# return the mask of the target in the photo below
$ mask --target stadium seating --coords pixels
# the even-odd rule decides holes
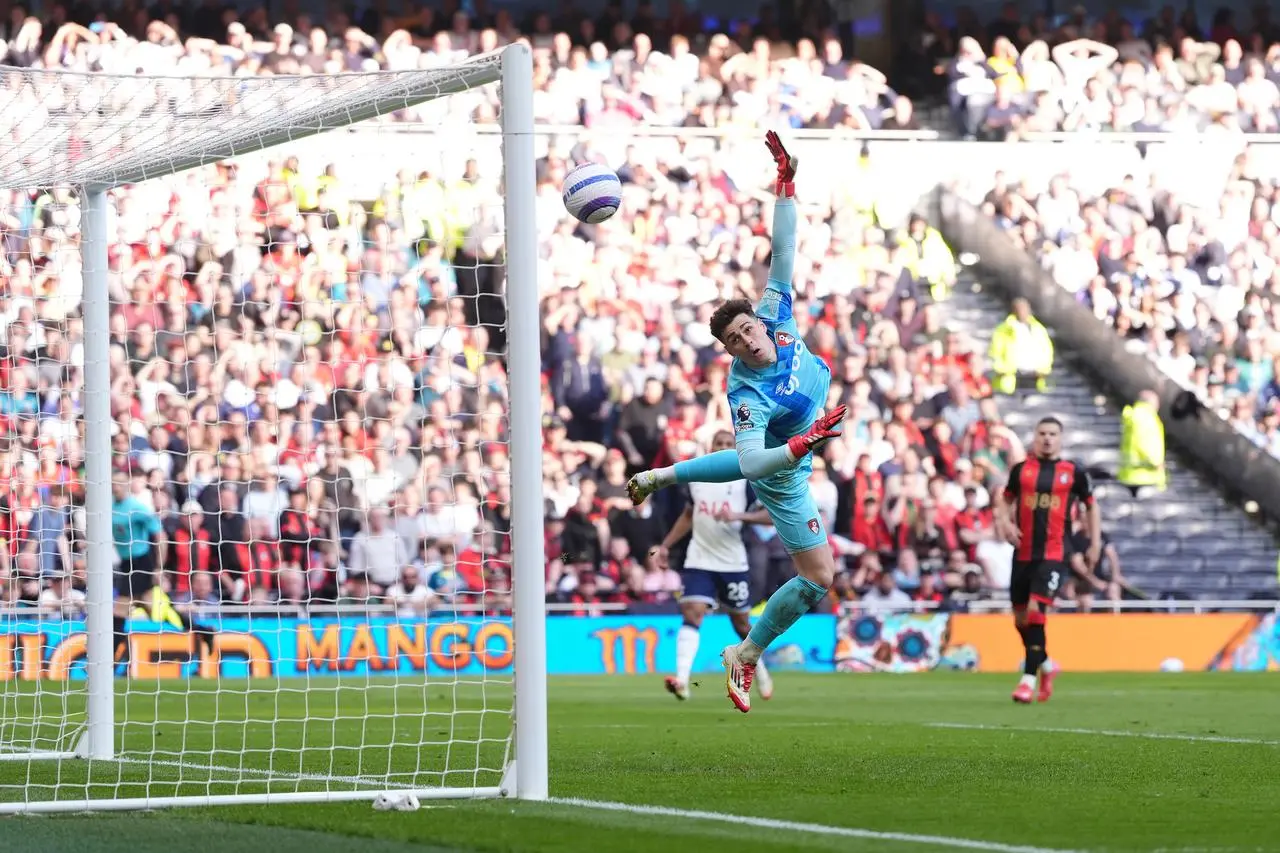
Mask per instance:
[[[1132,491],[1107,477],[1095,486],[1103,509],[1104,531],[1116,545],[1125,576],[1135,588],[1152,597],[1167,596],[1239,601],[1276,593],[1276,544],[1273,536],[1237,506],[1229,503],[1172,454],[1168,461],[1170,476],[1167,490],[1150,498],[1136,499]],[[1114,475],[1119,463],[1120,413],[1086,381],[1067,358],[1056,365],[1050,388],[1044,393],[1019,393],[1016,400],[1001,407],[1006,422],[1021,433],[1029,433],[1039,418],[1052,415],[1065,421],[1064,454],[1100,472]],[[984,293],[961,288],[949,306],[952,325],[985,341],[1004,315],[1003,306]]]
[[[740,288],[751,271],[715,265],[656,302],[641,291],[642,276],[671,277],[678,261],[720,242],[721,259],[758,251],[765,213],[752,191],[717,160],[717,142],[704,140],[675,156],[617,164],[629,189],[660,187],[669,195],[651,204],[669,214],[702,206],[723,223],[742,212],[742,226],[647,241],[631,206],[619,213],[615,235],[647,267],[614,270],[599,261],[592,274],[618,291],[604,296],[566,276],[588,257],[591,233],[560,229],[545,242],[546,266],[559,286],[545,292],[548,459],[548,596],[577,613],[610,606],[670,607],[671,589],[664,572],[635,559],[662,532],[625,509],[618,490],[628,471],[692,451],[726,415],[715,403],[723,376],[711,342],[698,333],[670,334],[703,315],[723,288]],[[1025,117],[994,132],[985,98],[1016,84],[1075,107],[1085,82],[1076,72],[1054,74],[1037,47],[1016,58],[1005,45],[965,43],[965,75],[951,62],[955,34],[935,30],[925,51],[905,54],[892,79],[843,52],[828,30],[791,33],[789,40],[705,33],[685,20],[601,28],[605,41],[579,45],[567,35],[536,35],[537,119],[564,129],[539,164],[540,190],[554,208],[564,167],[596,150],[600,136],[634,127],[912,130],[929,117],[901,92],[928,97],[949,82],[961,131],[992,136],[1040,130],[1137,127],[1065,109],[1055,123],[1049,106],[1022,97],[999,109]],[[506,12],[447,33],[429,10],[400,22],[371,13],[354,28],[344,14],[271,25],[262,12],[227,25],[193,8],[137,31],[105,22],[55,28],[31,18],[6,35],[4,61],[12,66],[90,72],[140,68],[150,74],[304,74],[436,66],[503,45],[519,35]],[[1134,578],[1162,590],[1198,594],[1265,589],[1263,565],[1275,548],[1236,513],[1174,466],[1174,486],[1161,502],[1109,500],[1109,527]],[[390,465],[413,467],[420,488],[395,492],[393,526],[427,525],[408,545],[439,602],[506,565],[501,457],[481,449],[481,470],[446,478],[421,427],[459,414],[457,401],[444,395],[425,421],[401,421]],[[866,200],[837,199],[831,222],[802,223],[801,245],[824,247],[826,268],[801,271],[800,286],[822,295],[811,333],[834,363],[868,356],[867,370],[884,365],[868,337],[898,320],[896,303],[873,309],[847,298],[882,281],[903,283],[925,302],[946,291],[906,255],[912,242],[899,232],[868,229]],[[369,505],[336,484],[370,467],[359,452],[319,478],[327,488],[302,497],[278,559],[241,586],[173,578],[176,594],[206,608],[228,603],[267,606],[351,598],[347,569]],[[325,232],[367,236],[382,216],[394,219],[410,196],[445,210],[475,187],[494,193],[497,175],[431,174],[419,179],[412,146],[397,146],[375,174],[301,173],[285,149],[269,173],[231,187],[227,169],[209,169],[197,180],[228,187],[236,205],[263,217],[325,190],[329,207],[312,210]],[[16,286],[30,286],[33,276],[28,237],[44,237],[48,255],[73,251],[67,228],[78,216],[74,199],[56,187],[0,198],[9,231],[3,274]],[[1087,389],[1059,368],[1049,394],[1002,407],[1011,425],[1022,431],[1041,409],[1067,415],[1068,441],[1092,466],[1114,467],[1118,432],[1114,415],[1100,413]],[[74,393],[36,418],[34,381],[1,399],[8,436],[48,432],[40,476],[75,483],[82,454],[74,426],[80,404]],[[152,234],[138,211],[165,205],[160,191],[144,186],[120,191],[121,255],[142,264],[151,252],[186,259],[175,233],[203,234],[202,207],[181,192],[168,229]],[[242,488],[269,473],[194,462],[186,477],[137,484],[176,539],[188,521],[218,508],[214,490],[196,488],[221,475]],[[470,316],[436,290],[420,299],[422,333],[383,352],[398,372],[437,343],[460,355],[477,344],[456,334]],[[0,331],[35,375],[71,358],[75,346],[48,347],[35,339],[76,332],[61,314],[41,317],[17,309],[4,315]],[[117,447],[124,470],[173,470],[194,438],[180,429],[134,436],[123,419]],[[439,251],[427,252],[431,281],[486,287],[460,232]],[[851,437],[829,464],[841,518],[832,526],[851,536],[852,460],[873,444]],[[133,293],[120,289],[114,342],[136,368],[147,338]],[[963,295],[941,305],[941,320],[985,341],[999,315]],[[407,109],[389,123],[493,121],[492,104],[451,98],[455,113]],[[138,385],[121,390],[117,405],[175,424],[197,414],[196,393],[160,412]],[[271,288],[281,283],[279,267],[254,271],[262,246],[256,237],[245,242],[233,285]],[[0,605],[33,606],[41,594],[27,567],[17,565],[0,586]],[[13,547],[23,539],[21,502],[43,499],[19,489],[19,476],[2,467],[9,489],[6,536]],[[691,414],[665,436],[645,433],[646,405]],[[314,440],[333,451],[344,430],[368,439],[358,415],[354,426],[330,417]],[[838,255],[844,242],[865,237],[864,253],[886,258],[878,273]],[[419,231],[395,231],[395,250],[409,258],[422,231],[438,224],[428,212]],[[752,561],[761,565],[785,564],[766,539],[752,542]],[[591,443],[585,476],[574,453],[558,452],[562,439]],[[1239,568],[1224,588],[1204,567],[1226,558]],[[274,229],[271,246],[292,259],[295,230]],[[35,278],[48,294],[61,295],[62,281],[48,270]],[[566,394],[562,382],[586,374],[593,392]],[[241,544],[276,546],[270,523]],[[290,458],[309,459],[311,437],[298,435]],[[872,579],[852,553],[847,565],[867,590]],[[325,256],[357,276],[362,257]],[[354,313],[337,312],[333,332],[351,333]],[[649,377],[660,380],[657,402],[639,401]],[[229,311],[243,313],[246,295],[228,287]],[[173,323],[181,330],[198,320],[190,305]],[[1082,32],[1032,33],[1056,44]],[[218,416],[254,419],[250,403]],[[1180,114],[1152,128],[1171,131],[1186,124]],[[79,550],[83,518],[73,512],[71,532]],[[866,423],[890,418],[881,398]],[[216,548],[205,567],[218,575],[223,554]],[[201,283],[210,275],[187,260],[189,277]],[[961,91],[960,76],[994,82]],[[272,550],[249,547],[245,559],[267,559]],[[857,311],[849,332],[835,314]],[[1266,129],[1260,110],[1244,129]],[[918,351],[906,369],[926,373]],[[680,507],[660,501],[667,522]],[[1147,80],[1144,104],[1161,93]],[[883,553],[892,569],[898,538]],[[225,398],[226,386],[209,387],[211,399]],[[264,333],[274,320],[254,317]]]

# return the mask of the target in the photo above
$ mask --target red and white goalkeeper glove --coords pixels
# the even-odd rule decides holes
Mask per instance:
[[[785,148],[776,132],[768,131],[766,135],[766,144],[777,166],[777,173],[775,185],[775,194],[781,198],[793,198],[795,190],[793,181],[798,164],[798,159],[790,155]]]
[[[846,406],[840,405],[830,412],[819,418],[806,433],[792,437],[788,440],[787,445],[790,455],[797,460],[819,448],[829,440],[840,435],[840,431],[835,429],[843,420],[847,411]]]

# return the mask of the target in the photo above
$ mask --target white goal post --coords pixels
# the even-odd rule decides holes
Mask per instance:
[[[26,642],[32,622],[0,614],[0,814],[264,803],[370,800],[385,793],[431,798],[514,796],[538,801],[548,796],[540,361],[532,57],[527,45],[517,44],[447,68],[334,76],[166,78],[0,69],[0,130],[10,142],[0,152],[0,189],[71,187],[79,199],[79,240],[82,272],[85,578],[83,647],[53,662],[44,639]],[[109,215],[115,189],[217,164],[498,83],[502,152],[500,193],[506,318],[505,365],[509,459],[510,621],[500,614],[486,635],[486,617],[455,608],[452,617],[466,625],[433,647],[414,619],[392,625],[400,651],[375,648],[385,662],[315,674],[332,625],[333,649],[354,630],[341,611],[317,609],[306,641],[315,656],[295,679],[250,677],[218,688],[220,657],[205,688],[192,661],[179,662],[185,682],[133,676],[116,661],[116,541],[113,537],[113,428],[110,273],[113,262]],[[480,634],[511,644],[501,676],[455,669],[449,677],[427,674],[431,655],[481,657]],[[23,682],[23,667],[40,676],[59,666],[79,670],[79,680]],[[283,638],[280,616],[245,616]],[[245,673],[256,674],[252,649],[242,662]],[[415,654],[422,667],[398,662]],[[379,151],[361,152],[377,164]]]

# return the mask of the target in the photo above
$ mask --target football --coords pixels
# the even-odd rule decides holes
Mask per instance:
[[[591,162],[578,165],[568,173],[564,182],[562,196],[564,204],[569,213],[581,222],[594,224],[606,221],[618,210],[621,200],[621,183],[616,174],[606,166]]]

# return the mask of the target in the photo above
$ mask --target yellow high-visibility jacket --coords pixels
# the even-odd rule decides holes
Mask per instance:
[[[1127,486],[1147,486],[1163,488],[1167,485],[1167,474],[1165,468],[1165,440],[1164,429],[1157,408],[1144,401],[1139,401],[1125,408],[1122,414],[1122,432],[1120,444],[1120,462],[1116,480]]]
[[[904,231],[896,242],[905,250],[907,266],[914,276],[929,283],[932,296],[936,302],[946,298],[955,273],[955,259],[949,247],[940,233],[935,228],[927,227],[923,239],[918,243]]]
[[[142,607],[135,607],[132,614],[134,619],[147,620],[157,623],[166,624],[181,630],[186,630],[187,626],[181,615],[173,606],[170,597],[157,585],[151,589],[151,606],[149,610]]]
[[[1040,375],[1046,375],[1052,371],[1054,351],[1052,340],[1043,324],[1033,317],[1029,317],[1024,329],[1019,330],[1020,322],[1011,313],[993,332],[988,354],[991,362],[993,372],[999,375],[1015,375],[1020,367]]]

